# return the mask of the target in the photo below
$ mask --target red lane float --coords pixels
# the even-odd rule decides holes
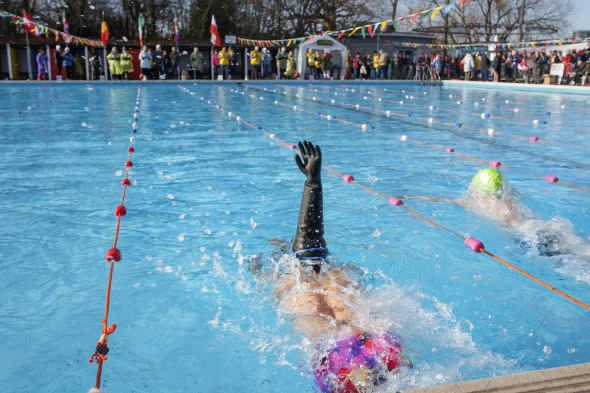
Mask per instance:
[[[128,159],[125,164],[126,169],[125,176],[121,183],[123,189],[121,201],[115,210],[115,214],[117,217],[113,246],[107,252],[105,258],[107,262],[110,262],[110,267],[107,285],[104,316],[101,322],[102,328],[101,334],[94,352],[88,361],[91,363],[96,361],[98,365],[96,377],[95,389],[100,390],[102,369],[104,361],[106,361],[109,348],[107,344],[108,336],[116,330],[117,326],[114,322],[109,328],[108,323],[110,300],[110,296],[114,266],[114,262],[119,262],[122,258],[121,252],[117,247],[118,236],[120,228],[121,217],[127,215],[127,210],[124,203],[127,187],[131,185],[129,178],[129,172],[133,164],[131,160],[132,154],[136,150],[134,149],[135,135],[137,132],[137,121],[139,109],[139,100],[141,96],[142,85],[140,84],[138,88],[136,103],[133,117],[132,134],[130,140],[131,144],[126,151],[129,153]]]

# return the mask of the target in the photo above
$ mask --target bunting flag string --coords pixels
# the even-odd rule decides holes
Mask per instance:
[[[442,8],[443,7],[439,7],[435,9],[431,14],[430,20],[433,20],[436,15]]]
[[[27,30],[33,33],[37,36],[43,34],[48,38],[50,33],[54,35],[56,43],[60,39],[66,43],[80,44],[95,47],[102,47],[103,45],[101,41],[88,39],[81,37],[69,34],[53,29],[30,20],[26,20],[22,17],[13,14],[3,10],[0,10],[0,18],[10,18],[10,23],[15,25],[32,26]]]
[[[271,47],[284,46],[286,42],[290,41],[296,44],[298,44],[314,37],[323,35],[336,36],[338,40],[345,36],[350,37],[360,31],[361,35],[366,39],[366,31],[368,31],[372,39],[381,27],[381,32],[385,32],[386,26],[391,25],[394,32],[398,30],[397,22],[402,22],[406,21],[410,24],[414,24],[418,18],[422,19],[430,16],[431,21],[439,13],[445,18],[454,7],[464,6],[469,3],[475,2],[479,0],[454,0],[449,5],[421,11],[412,14],[399,17],[393,19],[376,22],[362,26],[358,26],[346,29],[324,32],[307,36],[273,40],[263,40],[263,41],[237,37],[237,43],[241,45],[250,46],[266,46]]]
[[[406,42],[393,42],[393,46],[417,48],[434,48],[438,49],[442,48],[447,49],[476,49],[499,50],[503,50],[507,49],[510,50],[518,48],[530,47],[534,48],[546,46],[560,46],[572,44],[590,42],[590,38],[574,39],[557,39],[537,41],[521,42],[489,43],[482,42],[470,44],[430,44]]]

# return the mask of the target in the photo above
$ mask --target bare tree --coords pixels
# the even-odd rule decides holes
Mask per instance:
[[[25,8],[36,20],[61,31],[61,12],[65,11],[71,33],[90,38],[100,36],[101,14],[104,10],[111,37],[119,38],[125,36],[132,40],[138,37],[137,22],[139,14],[144,15],[144,36],[147,41],[172,38],[174,16],[178,15],[181,32],[181,42],[193,39],[208,39],[210,16],[214,13],[221,34],[233,34],[254,39],[281,39],[289,37],[299,37],[324,31],[335,31],[382,20],[399,17],[400,10],[412,12],[448,5],[450,0],[246,0],[238,1],[230,0],[3,0],[3,9],[20,15]],[[472,43],[486,41],[530,40],[541,37],[546,38],[559,31],[570,8],[568,0],[477,0],[455,8],[446,16],[442,13],[431,21],[429,17],[420,18],[411,26],[401,24],[401,28],[433,32],[444,42],[455,43]],[[0,23],[0,34],[14,36],[23,30],[8,23]]]
[[[547,38],[560,32],[566,18],[569,7],[569,0],[556,1],[552,0],[478,0],[452,9],[445,20],[443,13],[431,21],[429,17],[418,19],[414,28],[419,31],[432,32],[436,34],[446,42],[455,43],[499,42],[532,40],[542,38]],[[446,0],[406,0],[411,13],[435,7],[445,6],[450,3]],[[443,38],[446,33],[447,39]]]
[[[392,8],[391,15],[391,19],[395,19],[397,15],[397,11],[399,3],[399,0],[390,0]]]

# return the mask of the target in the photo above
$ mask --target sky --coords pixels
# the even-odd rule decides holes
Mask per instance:
[[[567,26],[565,30],[569,32],[571,30],[590,30],[590,0],[572,0],[575,12],[571,12],[572,16],[570,19],[570,26]]]

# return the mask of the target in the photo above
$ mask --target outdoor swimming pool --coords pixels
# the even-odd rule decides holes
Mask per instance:
[[[304,178],[293,161],[294,152],[267,134],[291,144],[306,138],[322,146],[325,165],[388,197],[408,194],[457,198],[464,194],[475,172],[495,159],[531,214],[525,225],[511,230],[458,206],[411,199],[403,205],[458,233],[480,239],[489,251],[586,304],[590,303],[590,192],[546,180],[548,174],[572,186],[589,189],[590,109],[587,96],[403,83],[367,84],[183,83],[150,83],[143,85],[132,170],[118,247],[124,255],[114,270],[110,320],[119,326],[109,340],[110,351],[102,373],[105,392],[289,392],[318,391],[308,361],[313,355],[309,342],[295,332],[288,317],[274,307],[271,284],[257,281],[247,270],[248,256],[260,255],[263,262],[280,258],[267,241],[276,238],[290,240],[295,232]],[[0,391],[45,391],[84,392],[93,385],[97,366],[87,364],[100,332],[107,272],[104,254],[111,245],[127,155],[137,84],[0,84],[3,158],[0,167],[2,226],[0,230],[0,335],[3,339]],[[334,260],[354,265],[367,294],[360,306],[376,326],[398,332],[415,367],[392,376],[380,391],[391,391],[590,361],[590,312],[485,255],[473,252],[458,238],[323,169],[325,236]],[[541,256],[534,240],[539,227],[564,234],[560,255]],[[236,121],[235,115],[255,126]]]

